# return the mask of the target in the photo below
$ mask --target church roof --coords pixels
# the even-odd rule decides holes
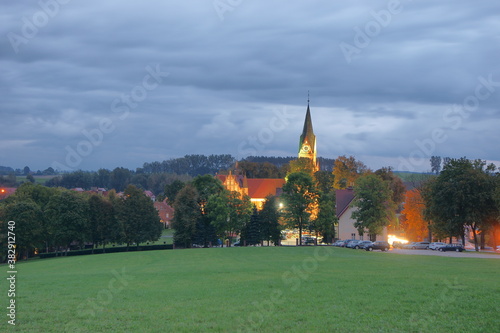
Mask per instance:
[[[248,194],[250,198],[257,199],[261,199],[266,197],[269,195],[275,195],[280,196],[282,187],[285,183],[285,179],[267,178],[248,178],[242,175],[234,176],[240,188],[248,188]],[[228,176],[226,175],[217,175],[216,177],[224,183]]]
[[[252,198],[264,198],[270,195],[279,195],[280,188],[281,190],[285,183],[285,179],[247,179],[248,185],[249,196]]]
[[[300,138],[299,147],[299,152],[302,146],[302,145],[306,139],[309,144],[312,148],[314,148],[316,137],[313,131],[313,127],[311,117],[309,104],[308,103],[307,110],[304,125],[302,134]]]

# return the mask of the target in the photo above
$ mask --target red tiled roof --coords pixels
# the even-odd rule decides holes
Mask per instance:
[[[248,183],[248,193],[251,198],[264,198],[270,195],[279,195],[280,190],[285,183],[285,179],[247,179]]]
[[[285,179],[263,178],[247,178],[248,191],[248,195],[252,198],[264,198],[270,195],[281,195],[281,189],[285,183]],[[237,175],[236,178],[240,187],[244,187],[244,177],[241,175]],[[224,183],[227,179],[227,175],[217,175],[216,177]]]
[[[337,217],[338,217],[342,216],[349,207],[349,206],[354,198],[354,193],[353,189],[343,189],[341,190],[336,190],[336,213]]]

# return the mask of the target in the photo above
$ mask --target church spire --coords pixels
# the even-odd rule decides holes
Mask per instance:
[[[316,158],[317,154],[316,149],[316,137],[314,133],[313,128],[311,116],[310,106],[309,91],[308,94],[308,102],[306,114],[304,124],[302,135],[300,137],[298,158],[308,158],[312,160],[317,169],[319,169],[317,165]]]

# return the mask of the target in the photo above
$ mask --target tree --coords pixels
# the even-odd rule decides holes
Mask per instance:
[[[105,252],[105,247],[107,243],[120,240],[121,227],[116,218],[115,210],[111,201],[106,199],[98,195],[94,194],[89,197],[88,202],[89,209],[88,212],[90,240],[93,243],[92,254],[94,249],[94,245],[102,244],[103,252]]]
[[[31,171],[29,167],[27,166],[25,166],[23,170],[23,174],[26,175],[30,174]]]
[[[207,206],[208,217],[211,219],[211,224],[214,226],[218,236],[223,240],[227,238],[229,239],[229,244],[231,244],[232,236],[240,232],[250,219],[252,212],[252,208],[249,196],[240,197],[240,193],[236,192],[223,191],[222,193],[213,195],[208,199]]]
[[[48,232],[53,238],[53,244],[58,247],[69,248],[72,242],[75,242],[82,246],[84,241],[88,240],[88,206],[82,195],[73,191],[65,190],[60,190],[55,195],[51,196],[46,208],[45,212],[48,222]]]
[[[185,184],[185,183],[179,180],[174,180],[172,183],[165,185],[164,189],[164,193],[166,197],[167,202],[171,205],[173,205],[176,199],[177,194],[184,188]]]
[[[403,225],[407,238],[412,241],[423,241],[425,237],[427,237],[429,230],[427,221],[424,218],[424,214],[425,204],[419,189],[414,189],[406,192],[405,198],[404,208],[402,214],[405,218]]]
[[[316,181],[316,185],[318,189],[321,193],[327,194],[331,192],[333,192],[334,180],[334,176],[331,172],[325,171],[318,171],[314,174],[314,178]]]
[[[310,174],[302,172],[297,172],[289,175],[286,183],[283,187],[283,192],[282,196],[284,203],[284,215],[287,222],[290,227],[299,229],[299,243],[302,244],[302,231],[304,227],[308,226],[310,216],[314,211],[318,195],[316,187]]]
[[[347,157],[344,155],[339,157],[335,160],[333,169],[334,181],[334,189],[345,189],[348,187],[353,186],[357,178],[369,170],[365,164],[360,161],[357,161],[353,156]]]
[[[35,183],[35,179],[32,174],[28,174],[26,177],[27,180],[32,183]]]
[[[442,158],[439,156],[431,156],[430,160],[431,168],[431,172],[436,173],[434,174],[439,174],[440,170],[441,172],[441,168]]]
[[[253,212],[251,216],[249,221],[243,227],[240,236],[240,246],[242,241],[247,245],[254,245],[259,244],[262,240],[262,225],[260,216],[258,213],[256,208],[254,206]]]
[[[394,174],[391,167],[383,167],[383,168],[376,170],[375,173],[377,175],[387,183],[392,192],[392,200],[395,205],[399,206],[404,200],[406,189],[404,184],[401,178]]]
[[[31,252],[40,245],[42,244],[43,226],[43,213],[40,207],[31,199],[26,200],[17,200],[7,205],[3,210],[2,219],[5,221],[15,221],[15,230],[11,233],[15,234],[16,246],[17,251],[19,254],[23,252],[27,260]],[[2,230],[2,235],[7,235],[7,230]],[[7,223],[3,223],[4,229],[7,227]]]
[[[338,223],[335,206],[335,192],[331,191],[329,194],[325,193],[321,193],[319,197],[318,204],[318,213],[316,218],[313,222],[315,231],[322,236],[322,243],[332,243],[332,241],[335,237],[335,227]]]
[[[488,230],[498,213],[494,200],[495,186],[493,171],[497,168],[493,165],[486,166],[486,162],[479,160],[472,161],[465,158],[451,159],[444,167],[441,173],[431,185],[424,197],[429,215],[432,219],[435,227],[448,232],[450,236],[462,237],[462,243],[465,244],[465,226],[469,227],[472,233],[476,251],[480,250],[476,233]]]
[[[203,244],[204,247],[208,247],[209,243],[213,243],[217,241],[217,237],[215,228],[210,219],[206,210],[206,206],[210,196],[222,193],[224,191],[224,187],[221,181],[210,175],[205,175],[203,176],[198,176],[193,179],[192,184],[196,189],[198,194],[198,199],[199,211],[201,215],[197,222],[195,238],[196,244]]]
[[[383,180],[378,176],[374,174],[367,174],[357,178],[354,189],[355,198],[353,200],[352,206],[356,208],[352,214],[352,218],[356,220],[354,225],[361,236],[366,229],[370,235],[371,240],[375,240],[377,234],[382,233],[383,228],[389,224],[389,222],[395,218],[395,205],[392,200],[392,193],[388,183]]]
[[[131,176],[131,174],[130,170],[122,167],[116,167],[110,174],[110,187],[114,189],[118,192],[119,192],[123,191],[128,184],[129,184]]]
[[[281,216],[280,211],[280,205],[276,196],[268,196],[265,201],[263,205],[262,209],[259,213],[259,218],[261,227],[260,234],[261,240],[270,241],[276,245],[280,245],[281,235],[281,231],[282,227],[280,224],[280,220]]]
[[[134,242],[138,248],[140,243],[148,241],[154,241],[159,239],[162,232],[163,226],[159,218],[158,213],[151,199],[147,196],[139,189],[132,185],[130,185],[125,189],[123,198],[119,202],[117,210],[117,215],[123,226],[124,234],[125,238],[124,239],[128,246]]]
[[[197,224],[201,214],[199,204],[199,197],[196,189],[192,184],[187,184],[178,194],[174,203],[174,217],[172,222],[172,226],[174,230],[174,244],[177,246],[181,246],[185,248],[191,248],[196,232]]]
[[[290,169],[289,174],[292,173],[303,172],[308,174],[312,176],[314,176],[316,166],[314,164],[312,159],[304,157],[302,157],[295,160],[290,161]]]

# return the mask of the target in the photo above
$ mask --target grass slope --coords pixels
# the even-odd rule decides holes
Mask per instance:
[[[17,327],[9,331],[26,332],[285,332],[500,332],[500,318],[498,314],[500,291],[500,260],[494,259],[451,258],[426,256],[406,256],[387,253],[376,253],[328,247],[271,247],[267,248],[223,248],[123,253],[40,260],[18,264],[17,298]],[[0,332],[5,330],[7,318],[0,325]],[[7,303],[4,295],[3,310]]]

